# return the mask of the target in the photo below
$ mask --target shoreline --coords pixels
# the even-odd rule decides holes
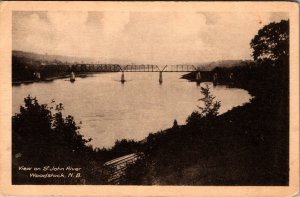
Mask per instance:
[[[28,80],[16,81],[12,81],[12,86],[18,86],[23,84],[24,85],[35,83],[39,83],[44,82],[44,83],[51,82],[58,79],[63,79],[70,78],[70,74],[68,74],[66,75],[57,76],[53,77],[49,77],[38,80]],[[88,72],[86,73],[78,73],[77,72],[76,77],[81,78],[89,77],[90,75],[103,73],[105,72]]]

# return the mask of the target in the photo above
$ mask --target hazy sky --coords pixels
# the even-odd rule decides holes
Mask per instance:
[[[270,22],[288,18],[287,13],[229,13],[197,12],[24,12],[19,11],[13,13],[13,49],[44,54],[66,55],[70,56],[87,57],[92,57],[104,63],[124,63],[165,64],[195,63],[220,60],[225,59],[250,59],[251,50],[249,43],[259,29]]]

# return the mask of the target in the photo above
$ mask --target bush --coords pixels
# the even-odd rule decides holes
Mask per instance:
[[[197,107],[200,109],[200,113],[199,111],[195,111],[188,117],[186,121],[188,125],[198,124],[202,119],[211,119],[215,118],[218,114],[220,112],[218,112],[221,105],[220,101],[214,101],[215,97],[211,95],[210,89],[209,88],[207,84],[205,87],[201,87],[201,93],[205,96],[202,98],[198,100],[204,102],[204,107]]]

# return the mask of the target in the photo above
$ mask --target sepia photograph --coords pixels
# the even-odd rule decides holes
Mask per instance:
[[[193,9],[154,9],[113,9],[101,9],[100,5],[95,9],[70,10],[58,9],[16,9],[11,11],[10,85],[11,89],[11,126],[8,132],[11,137],[10,163],[11,185],[64,185],[149,186],[281,186],[288,187],[291,183],[290,153],[291,149],[291,127],[290,103],[291,93],[290,85],[291,63],[291,45],[296,44],[291,42],[291,13],[285,9],[253,10],[253,9],[214,11],[196,5]]]

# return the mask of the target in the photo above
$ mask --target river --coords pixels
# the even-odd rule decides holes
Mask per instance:
[[[38,99],[39,103],[45,103],[50,104],[52,99],[59,103],[63,103],[64,107],[63,115],[72,115],[81,128],[80,132],[87,138],[91,137],[93,139],[91,143],[94,147],[111,147],[117,139],[127,139],[142,140],[151,132],[156,132],[171,127],[175,118],[179,124],[185,124],[185,120],[192,111],[197,110],[201,103],[198,99],[202,97],[199,86],[180,77],[186,73],[163,73],[163,83],[160,85],[158,81],[159,76],[158,72],[150,73],[137,72],[139,73],[125,73],[126,82],[123,85],[120,81],[121,73],[100,73],[84,78],[76,78],[76,82],[72,83],[67,79],[58,79],[51,82],[43,82],[13,86],[13,113],[18,113],[25,97],[30,94]],[[200,86],[208,84],[212,93],[221,103],[220,113],[224,113],[236,106],[242,105],[250,100],[252,96],[245,90],[223,86],[214,86],[210,83],[201,83]]]

